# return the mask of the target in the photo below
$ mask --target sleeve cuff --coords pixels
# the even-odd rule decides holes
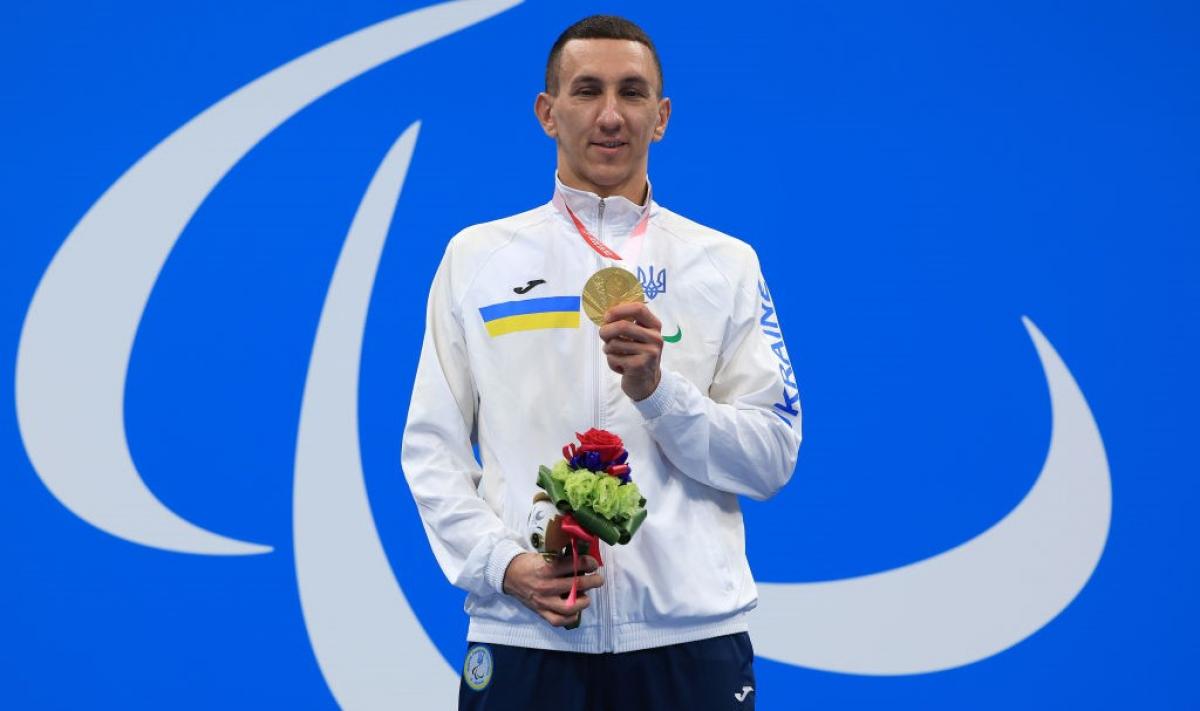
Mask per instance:
[[[673,401],[677,386],[677,375],[671,371],[663,369],[659,383],[654,392],[644,399],[633,403],[636,408],[646,420],[654,419],[666,413]]]
[[[516,556],[526,551],[518,544],[509,538],[504,538],[497,542],[490,555],[486,564],[484,574],[488,586],[498,593],[503,594],[503,581],[508,566]]]

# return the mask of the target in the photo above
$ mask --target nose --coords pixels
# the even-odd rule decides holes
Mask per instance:
[[[619,110],[618,102],[616,96],[607,96],[605,102],[597,119],[597,124],[600,129],[609,133],[619,131],[623,122],[623,118]]]

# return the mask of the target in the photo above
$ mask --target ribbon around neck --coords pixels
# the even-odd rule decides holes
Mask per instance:
[[[620,262],[624,257],[605,245],[588,231],[586,227],[569,206],[561,190],[556,190],[552,204],[573,223],[576,229],[586,244],[603,257]],[[624,248],[629,261],[636,262],[639,255],[651,212],[651,196],[648,189],[641,216],[631,232]]]

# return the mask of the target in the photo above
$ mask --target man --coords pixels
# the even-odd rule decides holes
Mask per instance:
[[[469,645],[460,692],[461,709],[753,708],[754,680],[745,613],[756,604],[737,495],[767,499],[790,479],[800,439],[798,393],[773,306],[751,247],[676,215],[653,202],[647,172],[649,144],[663,138],[671,112],[655,47],[640,27],[620,18],[595,16],[569,27],[553,46],[534,113],[557,147],[557,181],[552,203],[515,216],[466,229],[450,242],[431,288],[424,341],[404,441],[403,466],[440,566],[452,583],[468,590]],[[591,426],[609,430],[625,439],[635,480],[647,499],[648,519],[629,545],[603,548],[603,569],[586,557],[574,605],[564,600],[572,584],[572,560],[548,562],[530,548],[524,534],[539,464],[552,464],[564,444]],[[615,264],[641,275],[648,302],[615,305],[598,328],[579,316],[581,290],[589,275]],[[482,465],[472,455],[477,442]]]

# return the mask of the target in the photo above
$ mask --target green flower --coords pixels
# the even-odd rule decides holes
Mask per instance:
[[[610,520],[614,518],[618,512],[621,498],[619,492],[619,480],[613,476],[601,475],[596,483],[592,500],[592,508],[598,514]]]
[[[565,491],[568,501],[572,508],[578,510],[591,503],[598,476],[587,470],[571,471],[565,481]]]
[[[637,510],[643,506],[643,497],[638,489],[636,484],[631,481],[621,486],[617,486],[617,495],[619,499],[616,512],[620,517],[631,517]]]
[[[557,480],[565,482],[568,476],[572,471],[567,461],[563,460],[558,460],[550,469],[551,477]]]

